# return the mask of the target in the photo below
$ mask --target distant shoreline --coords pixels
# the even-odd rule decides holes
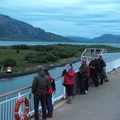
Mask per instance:
[[[120,43],[90,43],[84,42],[86,43],[82,42],[48,42],[34,41],[6,41],[0,40],[1,42],[0,41],[0,46],[6,46],[19,45],[23,44],[26,45],[47,45],[60,44],[69,44],[82,45],[108,45],[109,46],[116,47],[120,48]]]
[[[33,70],[29,69],[30,70],[24,70],[19,72],[5,73],[0,73],[0,79],[5,78],[9,78],[16,77],[23,76],[31,74],[37,73],[37,70]],[[60,64],[49,66],[51,65],[46,66],[42,66],[45,67],[49,70],[59,67],[65,66],[67,63],[67,62],[63,63],[58,63]],[[71,64],[75,63],[79,61],[79,60],[80,59],[76,60],[70,63],[73,63]]]

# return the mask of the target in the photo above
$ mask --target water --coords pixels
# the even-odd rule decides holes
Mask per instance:
[[[46,45],[59,44],[71,44],[84,45],[105,45],[117,47],[120,47],[120,44],[112,43],[87,43],[73,42],[36,42],[28,41],[30,42],[26,41],[0,41],[0,46],[5,46],[18,45],[24,44],[25,45]]]
[[[33,78],[37,73],[33,74],[17,77],[13,78],[8,78],[0,79],[0,94],[6,93],[14,90],[22,88],[28,86],[32,84]],[[120,58],[120,53],[111,53],[107,54],[109,53],[105,54],[104,53],[103,57],[106,62],[119,58]],[[61,75],[63,70],[64,69],[65,69],[64,65],[63,67],[58,67],[53,69],[49,71],[51,75],[53,78]],[[74,63],[73,66],[74,70],[77,71],[78,71],[78,70],[80,66],[80,62],[76,62],[78,63]]]
[[[32,74],[30,75],[23,76],[12,78],[0,79],[0,94],[2,94],[13,91],[14,90],[22,88],[28,86],[32,84],[33,78],[36,74]],[[39,44],[43,45],[52,44],[57,44],[61,42],[24,42],[8,41],[0,41],[0,45],[16,45],[20,44],[33,45]],[[53,69],[49,71],[51,75],[53,78],[57,76],[60,76],[61,75],[63,70],[66,67],[62,66],[64,67],[58,67]],[[108,54],[104,55],[105,60],[106,62],[111,60],[119,58],[120,54],[120,53],[110,53],[112,54]],[[80,64],[79,62],[74,64],[73,65],[74,69],[76,72],[79,68]],[[69,43],[72,44],[80,44],[82,45],[89,44],[90,46],[90,43]],[[111,44],[111,46],[113,46],[120,47],[120,45],[118,44]],[[92,43],[91,43],[92,46],[94,44]],[[95,44],[96,44],[98,43],[93,43]],[[64,44],[63,41],[62,43]],[[68,44],[67,42],[66,44]]]
[[[120,58],[120,53],[107,53],[102,55],[105,61],[107,62]]]
[[[37,73],[33,74],[17,77],[13,78],[8,78],[0,79],[0,94],[6,93],[14,90],[22,88],[27,86],[32,85],[33,78]],[[64,69],[65,69],[64,65],[63,67],[58,67],[53,69],[49,71],[52,77],[54,78],[58,76],[62,75],[63,68]],[[79,69],[80,63],[79,62],[74,64],[73,65],[74,69],[77,70]]]

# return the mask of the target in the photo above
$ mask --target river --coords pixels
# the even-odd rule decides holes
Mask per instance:
[[[32,74],[18,77],[10,78],[8,78],[0,79],[0,94],[6,93],[14,90],[22,88],[28,86],[32,84],[33,78],[37,73]],[[62,74],[62,70],[66,67],[62,66],[64,67],[58,67],[53,69],[49,71],[51,75],[53,78],[61,75]],[[79,62],[74,64],[73,65],[74,69],[77,70],[79,69],[80,63]]]
[[[8,78],[0,79],[0,94],[2,94],[13,91],[14,90],[22,88],[28,86],[32,84],[33,78],[36,74],[29,74],[31,75],[27,75],[13,78]],[[51,44],[57,44],[60,42],[49,42],[51,43],[45,42],[38,42],[40,43],[36,42],[20,42],[12,41],[14,42],[10,41],[0,41],[0,44],[1,46],[6,45],[4,46],[9,45],[7,46],[12,45],[24,44],[29,45],[36,45],[40,44],[44,45]],[[49,71],[52,77],[60,76],[62,72],[62,70],[66,67],[62,66],[64,67],[58,67],[53,69]],[[114,53],[107,55],[104,56],[106,61],[113,59],[115,59],[120,56],[120,53],[115,53],[113,54]],[[79,68],[80,64],[79,62],[74,64],[73,65],[74,69],[76,72]],[[84,45],[82,44],[86,45],[85,44],[93,45],[93,43],[84,43],[86,44],[82,43],[83,44],[79,43],[69,43],[72,44],[79,44]],[[118,44],[116,44],[116,47],[120,47],[120,45]],[[111,44],[112,45],[110,46],[115,46],[115,44]],[[62,43],[60,44],[64,44],[66,43]],[[94,43],[94,44],[98,44],[96,43]],[[109,44],[107,44],[107,45],[111,45]],[[68,44],[67,42],[66,44]]]
[[[57,44],[71,44],[84,45],[105,45],[117,47],[120,47],[120,44],[112,43],[87,43],[73,42],[36,42],[28,41],[30,42],[26,41],[0,41],[0,46],[5,46],[18,45],[24,44],[25,45],[44,45]]]

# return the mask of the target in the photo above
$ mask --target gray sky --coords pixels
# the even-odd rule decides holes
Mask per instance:
[[[28,23],[35,27],[39,27],[47,32],[51,32],[57,34],[65,36],[78,36],[92,38],[100,36],[100,35],[110,33],[108,34],[120,35],[120,0],[1,0],[0,3],[0,14],[4,14],[9,16],[15,19],[23,21]]]

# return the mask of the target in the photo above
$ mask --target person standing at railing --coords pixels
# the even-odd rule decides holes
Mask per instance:
[[[52,100],[52,96],[53,90],[51,85],[47,92],[46,96],[46,100],[47,112],[48,110],[47,114],[47,118],[52,118],[53,112],[53,107]],[[45,75],[49,78],[50,83],[52,83],[52,81],[50,73],[48,72],[47,68],[44,68]]]
[[[99,73],[100,85],[104,84],[103,83],[104,76],[103,75],[103,69],[106,65],[104,61],[102,60],[104,59],[101,59],[100,55],[97,55],[97,59],[99,63],[99,67],[98,71]]]
[[[87,65],[86,60],[82,60],[81,63],[81,65],[79,69],[80,76],[81,84],[81,94],[86,94],[88,91],[88,69]]]
[[[102,69],[102,73],[104,80],[104,82],[108,82],[109,81],[106,71],[106,64],[102,56],[103,55],[99,55],[99,57],[104,63],[104,65]]]
[[[35,113],[34,118],[35,120],[39,120],[39,101],[41,102],[42,112],[42,120],[46,120],[47,119],[46,108],[46,93],[47,91],[50,87],[50,82],[48,78],[45,74],[43,70],[39,65],[37,68],[38,74],[34,77],[32,85],[32,92],[34,95],[34,107]]]
[[[97,60],[96,61],[95,57],[92,57],[92,58],[89,64],[90,70],[90,77],[94,82],[95,86],[98,87],[99,86],[98,75],[98,70],[99,64]]]
[[[74,78],[75,72],[72,66],[72,64],[67,64],[66,66],[66,70],[63,71],[64,81],[64,85],[66,89],[67,101],[66,103],[71,104],[72,103],[73,89],[75,83],[75,79]]]

